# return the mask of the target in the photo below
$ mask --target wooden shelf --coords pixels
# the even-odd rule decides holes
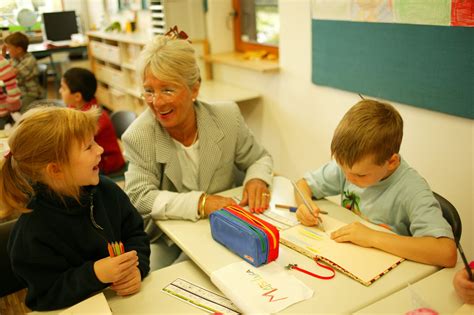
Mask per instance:
[[[148,33],[118,33],[114,32],[96,31],[90,31],[86,33],[90,37],[95,37],[95,38],[126,43],[138,45],[144,45],[152,39],[152,35]]]
[[[199,94],[198,99],[205,102],[226,101],[230,101],[239,102],[253,100],[258,99],[261,95],[257,92],[220,82],[216,81],[202,81],[201,86]]]
[[[203,56],[204,61],[212,63],[218,63],[247,69],[259,72],[279,72],[279,67],[278,60],[270,60],[258,59],[254,60],[244,59],[244,53],[231,52],[227,53],[215,54]]]

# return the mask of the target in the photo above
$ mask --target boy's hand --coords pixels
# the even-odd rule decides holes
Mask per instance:
[[[299,221],[304,225],[309,226],[314,226],[318,224],[317,216],[318,217],[320,210],[320,209],[314,202],[310,201],[309,202],[313,209],[309,210],[304,204],[300,204],[296,212],[296,216]]]
[[[367,247],[372,247],[372,242],[376,236],[376,231],[371,229],[363,224],[359,222],[353,222],[353,223],[346,225],[335,231],[331,233],[331,238],[337,242],[351,242],[360,246]]]
[[[240,201],[240,206],[248,206],[251,212],[263,213],[269,207],[270,197],[270,193],[267,185],[264,181],[260,179],[255,178],[248,181],[245,185],[241,202]]]
[[[134,251],[127,252],[119,256],[113,257],[107,257],[99,260],[94,263],[94,271],[98,279],[103,283],[113,283],[121,280],[129,276],[134,270],[138,264],[138,259],[137,252],[133,250]]]
[[[136,266],[132,268],[132,272],[122,279],[114,283],[109,287],[117,293],[117,295],[124,296],[133,294],[139,291],[141,286],[141,275],[139,270]]]
[[[453,285],[455,289],[455,290],[461,299],[466,303],[470,304],[474,304],[474,283],[469,280],[467,271],[463,268],[456,273],[453,279]]]
[[[5,57],[6,57],[7,53],[7,49],[6,45],[2,45],[2,56]]]

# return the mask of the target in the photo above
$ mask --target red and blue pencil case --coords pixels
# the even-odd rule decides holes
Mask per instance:
[[[268,263],[277,259],[279,251],[279,232],[276,227],[246,211],[242,208],[238,206],[229,206],[214,212],[210,214],[210,219],[212,238],[254,266],[258,266]]]

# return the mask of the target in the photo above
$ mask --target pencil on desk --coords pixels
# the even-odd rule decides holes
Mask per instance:
[[[292,206],[281,204],[275,204],[275,207],[279,208],[286,209],[290,210],[290,212],[295,212],[297,211],[297,207],[296,206]],[[328,214],[328,212],[323,210],[318,211],[323,214]]]

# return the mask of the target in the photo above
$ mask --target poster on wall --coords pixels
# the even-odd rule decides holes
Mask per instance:
[[[312,7],[312,15],[314,19],[327,20],[340,20],[360,22],[391,23],[428,25],[453,26],[461,26],[474,27],[474,1],[462,0],[313,0]]]
[[[363,94],[368,96],[401,103],[458,116],[474,119],[474,59],[474,1],[460,0],[312,0],[312,80],[314,84],[327,86]]]

